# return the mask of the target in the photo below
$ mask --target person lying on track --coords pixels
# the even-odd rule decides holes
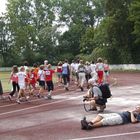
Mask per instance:
[[[120,112],[121,113],[113,113],[103,114],[99,114],[94,118],[89,121],[86,120],[86,117],[84,117],[81,121],[81,129],[86,130],[90,130],[94,128],[105,126],[121,125],[122,124],[135,123],[140,122],[140,105],[137,105],[133,110]]]

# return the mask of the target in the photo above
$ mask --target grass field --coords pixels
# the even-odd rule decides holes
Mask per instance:
[[[10,74],[10,72],[0,72],[0,79],[2,84],[3,90],[4,92],[8,92],[11,91],[12,87],[11,82],[9,82]],[[56,83],[57,79],[57,77],[55,73],[53,79],[54,83]]]

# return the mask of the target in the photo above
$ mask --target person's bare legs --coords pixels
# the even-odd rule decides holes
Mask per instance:
[[[103,117],[99,115],[98,115],[92,120],[91,121],[93,124],[99,122],[103,119]]]
[[[92,106],[92,108],[97,108],[96,105],[95,100],[91,100],[90,103]]]
[[[89,122],[92,122],[90,124],[93,128],[96,127],[101,127],[102,126],[102,122],[100,121],[104,118],[102,116],[98,115],[97,114],[96,118],[95,118]]]

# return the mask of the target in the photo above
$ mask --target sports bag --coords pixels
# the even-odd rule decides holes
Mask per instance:
[[[102,84],[101,84],[98,86],[100,89],[102,93],[102,97],[105,98],[110,98],[112,95],[108,84],[104,83]]]

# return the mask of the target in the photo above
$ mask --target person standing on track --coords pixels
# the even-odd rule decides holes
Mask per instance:
[[[113,113],[103,114],[99,114],[94,118],[90,120],[92,121],[87,121],[85,116],[81,121],[81,129],[86,130],[94,129],[95,128],[105,126],[109,126],[118,125],[131,123],[135,123],[140,122],[140,105],[137,105],[133,110],[120,112],[121,113]]]
[[[70,76],[70,67],[67,60],[65,60],[64,64],[62,66],[62,76],[64,84],[64,87],[67,92],[69,90]]]
[[[109,65],[107,60],[104,60],[104,82],[109,84],[109,72],[110,70]]]
[[[11,101],[14,94],[15,94],[17,88],[18,93],[19,91],[18,78],[17,74],[18,72],[18,68],[15,64],[12,68],[12,72],[11,73],[9,83],[11,80],[12,86],[12,90],[8,96],[9,100]]]
[[[63,62],[59,61],[56,67],[56,69],[58,81],[57,80],[59,87],[62,83],[62,63]]]
[[[100,56],[97,60],[96,67],[95,69],[97,73],[98,77],[98,83],[101,84],[102,83],[104,79],[103,80],[104,76],[104,65],[103,61],[101,57]]]
[[[48,91],[47,97],[44,98],[52,99],[52,92],[54,89],[53,79],[53,75],[55,72],[56,71],[50,68],[52,67],[51,64],[48,64],[48,70],[45,71],[46,78],[46,82]]]
[[[81,91],[84,91],[84,84],[86,80],[86,76],[85,78],[86,74],[86,68],[84,64],[84,61],[82,60],[80,60],[80,65],[78,66],[78,70],[79,84],[79,89],[80,87]]]
[[[26,96],[25,93],[26,83],[25,82],[26,74],[24,66],[21,66],[19,72],[17,73],[18,79],[18,84],[20,88],[18,93],[17,100],[16,99],[17,103],[21,104],[20,103],[22,102],[20,102],[20,98],[23,97],[27,100],[25,101],[28,101],[29,96]]]
[[[38,72],[38,79],[37,77],[39,84],[39,93],[37,95],[38,99],[39,98],[43,96],[44,98],[43,92],[44,94],[45,86],[45,76],[44,65],[40,65],[40,68]]]

